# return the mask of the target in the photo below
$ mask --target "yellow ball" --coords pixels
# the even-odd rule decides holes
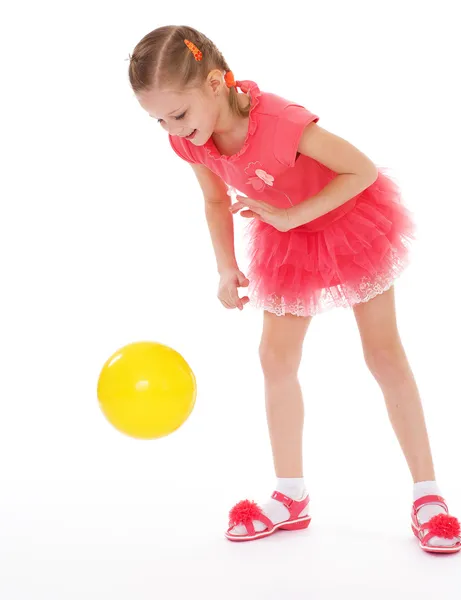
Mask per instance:
[[[178,429],[187,419],[194,408],[196,396],[196,382],[194,374],[186,361],[179,353],[165,345],[153,342],[136,342],[123,347],[113,354],[105,363],[100,374],[97,390],[98,399],[103,414],[116,429],[129,436],[140,439],[152,439],[166,436]]]

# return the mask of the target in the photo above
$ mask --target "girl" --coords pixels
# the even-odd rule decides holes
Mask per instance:
[[[302,459],[303,399],[297,375],[304,339],[313,315],[332,307],[352,307],[359,327],[366,363],[382,389],[390,419],[415,483],[410,525],[423,551],[450,553],[461,550],[460,522],[450,514],[435,480],[434,468],[420,396],[396,326],[394,282],[408,263],[409,244],[414,237],[414,224],[410,213],[403,205],[397,185],[353,145],[316,125],[320,118],[305,108],[272,93],[262,92],[254,81],[236,81],[219,49],[204,35],[191,27],[165,26],[150,32],[137,44],[130,59],[129,80],[140,106],[168,132],[172,149],[193,168],[205,199],[205,211],[220,276],[218,297],[225,307],[242,309],[249,301],[265,310],[260,355],[265,382],[266,409],[277,481],[275,492],[262,506],[246,499],[232,507],[227,538],[235,542],[265,538],[280,529],[297,530],[309,527],[309,496],[304,484]],[[248,278],[239,270],[234,253],[233,215],[239,213],[248,220],[250,259]],[[229,198],[234,189],[246,193],[233,206]],[[249,296],[239,297],[238,288],[249,286]]]

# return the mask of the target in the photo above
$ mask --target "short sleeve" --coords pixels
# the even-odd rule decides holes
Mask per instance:
[[[295,104],[288,104],[279,115],[275,128],[274,145],[274,153],[277,160],[281,163],[290,167],[294,166],[296,159],[297,151],[302,134],[306,126],[311,123],[319,121],[319,117],[302,106]]]
[[[184,160],[190,163],[198,163],[199,161],[194,157],[192,149],[189,143],[184,139],[178,136],[174,136],[168,135],[170,144],[173,149],[178,156]]]

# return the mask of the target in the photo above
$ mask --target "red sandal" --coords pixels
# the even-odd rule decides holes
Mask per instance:
[[[413,503],[412,516],[412,529],[414,534],[418,539],[420,543],[420,547],[427,552],[442,553],[454,553],[461,550],[461,528],[458,519],[448,514],[448,507],[443,497],[436,495],[426,495]],[[417,518],[418,511],[424,506],[431,504],[439,505],[446,510],[446,514],[441,513],[431,518],[428,522],[420,524]],[[426,543],[433,537],[438,537],[447,539],[458,538],[458,542],[451,546],[433,546]]]
[[[229,514],[229,528],[225,534],[227,538],[232,541],[249,541],[263,538],[273,534],[279,529],[286,530],[298,530],[305,529],[309,526],[311,519],[310,515],[299,516],[309,504],[310,499],[308,494],[302,501],[297,501],[277,491],[273,491],[272,498],[281,502],[289,510],[290,516],[288,520],[275,524],[265,515],[260,507],[254,502],[247,500],[241,501],[232,508]],[[248,533],[243,535],[232,534],[231,531],[237,525],[244,525]],[[266,525],[266,529],[260,532],[256,532],[253,523],[254,519]]]

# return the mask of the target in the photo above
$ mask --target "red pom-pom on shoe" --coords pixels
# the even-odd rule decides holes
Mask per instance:
[[[235,505],[231,510],[229,514],[229,526],[243,525],[254,520],[256,520],[261,516],[262,512],[261,508],[254,502],[248,500],[244,500]]]
[[[460,523],[457,518],[443,513],[433,516],[428,522],[427,527],[431,534],[437,537],[449,539],[460,536],[461,532],[461,528]]]

